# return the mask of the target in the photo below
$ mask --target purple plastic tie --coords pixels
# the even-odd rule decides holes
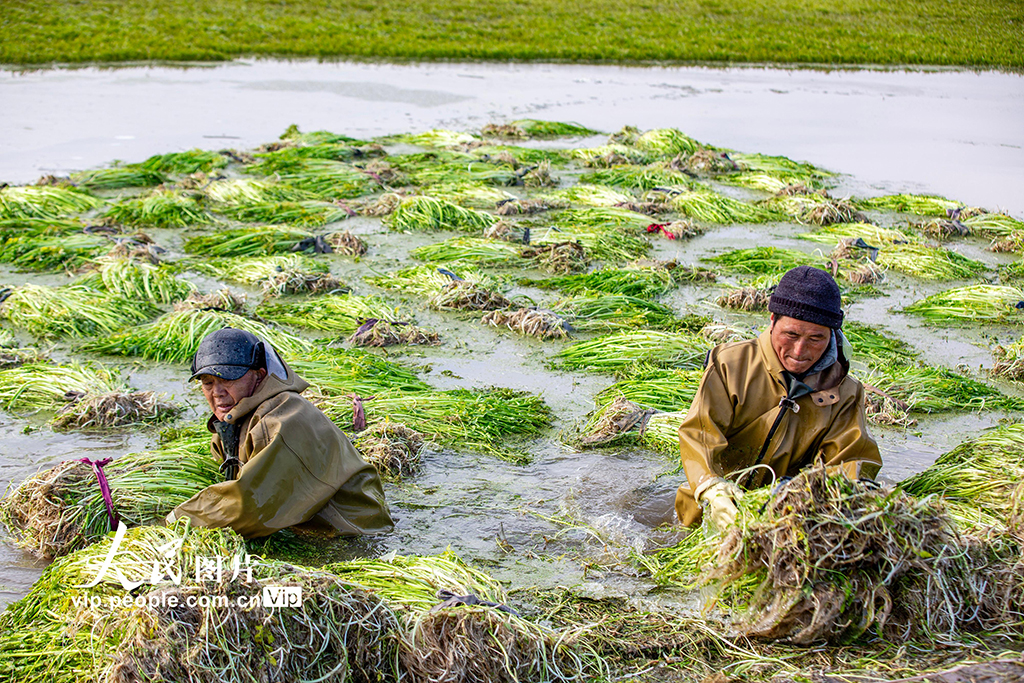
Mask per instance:
[[[108,482],[102,468],[111,462],[112,458],[107,458],[95,461],[88,458],[83,458],[78,461],[90,465],[98,480],[104,502],[110,523],[111,530],[117,529],[119,519],[113,507],[113,503]]]
[[[354,394],[349,394],[352,400],[353,410],[353,430],[360,433],[366,429],[366,423],[365,412],[363,403],[367,400],[373,400],[375,396],[364,398]]]
[[[354,335],[358,337],[359,335],[363,334],[374,327],[380,320],[376,318],[370,318],[363,323],[356,331]]]

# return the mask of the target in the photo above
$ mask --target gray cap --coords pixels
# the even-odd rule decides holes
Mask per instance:
[[[190,381],[206,374],[215,376],[229,381],[238,379],[245,375],[248,370],[265,367],[265,351],[263,342],[252,333],[232,328],[226,328],[208,334],[201,342],[192,360]]]

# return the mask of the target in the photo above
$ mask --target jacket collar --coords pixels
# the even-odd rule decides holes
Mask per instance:
[[[276,374],[268,374],[256,388],[252,396],[242,399],[225,418],[224,422],[233,423],[239,423],[265,401],[284,392],[290,392],[301,393],[310,385],[299,376],[282,360],[282,364],[286,370],[287,376],[284,380]],[[214,431],[212,427],[215,417],[211,416],[208,426],[210,431]]]

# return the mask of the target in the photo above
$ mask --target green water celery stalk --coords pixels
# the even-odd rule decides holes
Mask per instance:
[[[87,337],[115,332],[129,326],[145,322],[159,314],[159,309],[150,302],[143,300],[132,300],[115,296],[81,285],[70,285],[55,287],[26,284],[15,288],[0,306],[0,317],[38,337],[44,338]]]

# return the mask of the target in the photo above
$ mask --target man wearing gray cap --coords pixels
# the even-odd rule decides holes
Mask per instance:
[[[777,477],[792,476],[820,456],[827,466],[840,468],[852,478],[873,478],[882,465],[877,444],[867,431],[864,410],[864,392],[861,383],[849,375],[848,344],[841,331],[843,316],[839,287],[827,272],[803,265],[784,274],[769,300],[770,327],[756,339],[724,344],[710,350],[697,394],[679,431],[682,460],[689,484],[679,486],[674,507],[681,522],[688,527],[699,523],[706,512],[716,528],[723,529],[736,519],[736,501],[745,489],[755,488]]]
[[[220,462],[225,481],[210,486],[175,508],[168,516],[168,522],[185,516],[200,527],[230,527],[246,538],[266,536],[278,530],[296,525],[347,535],[375,534],[392,530],[393,525],[378,474],[360,456],[347,437],[320,410],[300,395],[309,385],[283,362],[272,347],[246,331],[229,328],[211,333],[202,340],[192,362],[192,380],[198,379],[213,414],[207,424],[213,435],[210,449]]]

